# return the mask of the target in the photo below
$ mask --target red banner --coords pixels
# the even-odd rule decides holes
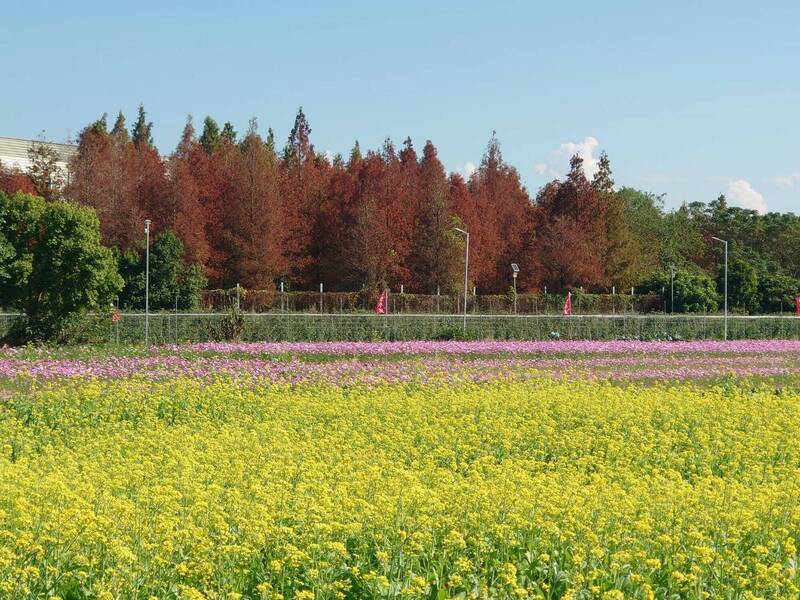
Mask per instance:
[[[571,315],[571,292],[568,292],[565,302],[563,310],[563,314],[567,316]]]
[[[388,290],[384,289],[379,298],[377,303],[375,307],[375,314],[386,314],[387,304],[387,291]]]
[[[797,316],[800,316],[800,297],[797,297],[796,300],[796,312]]]

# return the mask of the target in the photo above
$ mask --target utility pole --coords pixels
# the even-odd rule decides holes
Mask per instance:
[[[514,299],[514,314],[517,315],[517,289],[516,284],[517,278],[519,271],[519,266],[515,263],[511,263],[512,273],[513,277]]]
[[[724,278],[725,276],[724,285],[724,340],[727,341],[728,325],[728,241],[712,236],[712,239],[724,244],[724,251],[725,255],[724,260]]]
[[[453,228],[458,232],[465,236],[466,240],[465,257],[465,267],[464,290],[464,311],[463,330],[466,331],[467,317],[468,280],[469,251],[469,232],[459,228]]]
[[[145,221],[146,247],[146,280],[145,325],[145,348],[149,348],[149,237],[151,220],[147,219]]]
[[[671,275],[671,292],[670,313],[674,315],[674,281],[676,270],[676,266],[673,264],[670,265]]]

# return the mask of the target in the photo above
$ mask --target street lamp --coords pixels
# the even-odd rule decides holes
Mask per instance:
[[[724,290],[724,340],[727,341],[728,321],[728,241],[712,236],[712,239],[721,243],[724,244],[725,259],[724,266],[725,275]]]
[[[516,282],[519,271],[519,266],[515,263],[511,263],[512,273],[513,277],[514,295],[514,314],[517,315],[517,297]]]
[[[466,240],[465,257],[465,268],[464,291],[464,315],[463,328],[466,332],[467,314],[468,281],[469,248],[469,233],[462,229],[455,227],[454,230],[465,236]]]
[[[673,264],[670,265],[671,275],[671,295],[670,310],[670,314],[674,314],[674,281],[676,270],[676,266]]]
[[[147,219],[145,221],[146,247],[146,283],[145,312],[145,347],[149,348],[149,237],[151,220]]]

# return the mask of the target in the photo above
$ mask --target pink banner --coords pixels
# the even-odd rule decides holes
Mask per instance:
[[[388,290],[384,289],[379,298],[377,303],[375,307],[375,314],[386,314],[387,304],[387,291]]]

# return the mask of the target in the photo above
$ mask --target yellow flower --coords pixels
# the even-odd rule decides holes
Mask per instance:
[[[517,571],[516,566],[510,563],[505,563],[499,568],[498,574],[502,582],[506,585],[513,585],[516,583]]]
[[[410,581],[407,588],[408,593],[414,595],[419,594],[423,594],[427,593],[428,589],[428,584],[425,578],[420,576],[413,576]]]

